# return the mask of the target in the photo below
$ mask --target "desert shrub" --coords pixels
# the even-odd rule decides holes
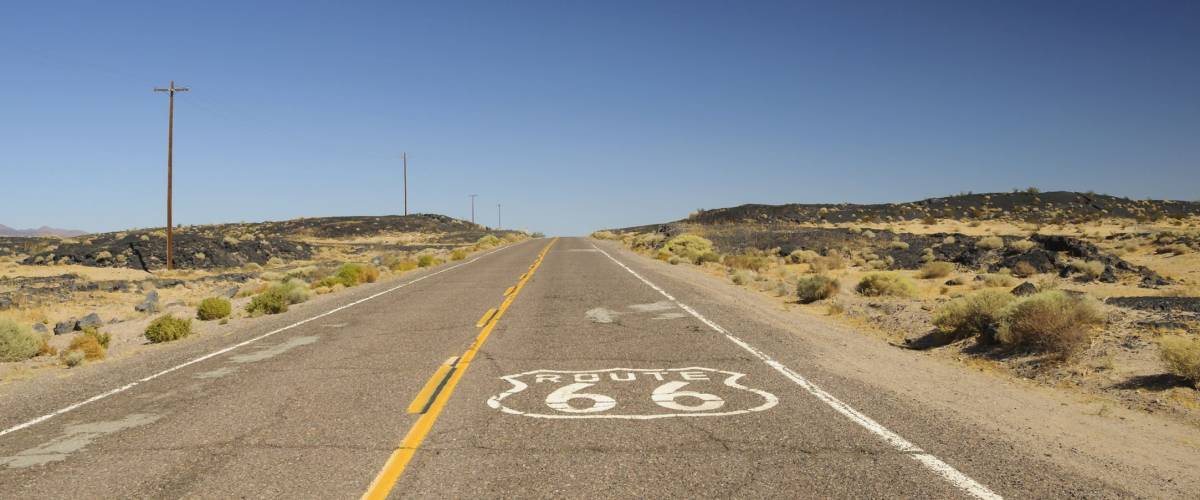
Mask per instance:
[[[72,338],[66,351],[79,351],[83,353],[86,360],[92,361],[106,358],[106,349],[101,343],[95,335],[79,334]]]
[[[737,285],[745,285],[749,283],[753,280],[753,274],[746,270],[737,270],[730,275],[730,278],[733,283]]]
[[[1090,281],[1095,280],[1102,275],[1106,268],[1104,263],[1097,261],[1089,261],[1075,260],[1070,263],[1071,268],[1082,275],[1086,279]]]
[[[955,268],[954,264],[948,262],[934,261],[924,264],[918,273],[918,277],[922,279],[928,279],[941,278],[947,276],[953,272]]]
[[[49,344],[50,334],[43,334],[39,340],[39,346],[36,355],[39,356],[53,356],[58,354],[58,350]]]
[[[942,243],[946,245],[952,245],[956,243],[957,241],[955,237],[953,236],[947,236],[943,239]]]
[[[501,244],[502,240],[491,234],[488,234],[481,237],[477,240],[475,244],[478,248],[483,249],[487,249],[492,248]]]
[[[815,251],[798,249],[791,252],[788,256],[788,260],[792,263],[810,263],[821,256]]]
[[[697,235],[689,234],[682,234],[669,239],[662,248],[671,254],[693,263],[699,263],[701,256],[713,252],[713,245],[711,241]]]
[[[1159,339],[1160,356],[1170,372],[1186,379],[1195,385],[1200,385],[1200,340],[1174,336]]]
[[[1183,244],[1172,244],[1156,249],[1155,254],[1170,254],[1175,256],[1182,255],[1189,253],[1191,249],[1187,246]]]
[[[144,333],[144,335],[150,342],[155,343],[167,342],[177,340],[186,337],[192,333],[192,327],[191,320],[178,318],[168,314],[159,317],[149,324]]]
[[[904,241],[898,240],[893,240],[888,244],[889,248],[903,250],[909,249],[910,245]]]
[[[697,259],[696,264],[702,264],[708,262],[721,262],[721,256],[715,252],[708,252],[703,254]]]
[[[1082,297],[1073,296],[1061,291],[1047,291],[1019,299],[1005,308],[997,338],[1003,344],[1010,347],[1054,354],[1062,357],[1066,357],[1086,347],[1090,341],[1089,329],[1103,322],[1104,318],[1099,310],[1093,303]]]
[[[307,301],[310,297],[310,290],[307,284],[300,280],[289,280],[272,286],[272,288],[279,289],[287,300],[289,304],[298,304]]]
[[[362,283],[368,283],[375,282],[379,276],[379,270],[373,266],[354,263],[346,263],[341,265],[333,275],[320,281],[315,284],[317,286],[326,286],[331,287],[336,284],[341,284],[346,287],[351,287],[356,286]]]
[[[424,268],[425,267],[429,267],[437,265],[441,263],[440,259],[432,255],[429,254],[419,255],[417,262],[418,267]]]
[[[901,275],[893,273],[872,273],[863,277],[856,287],[856,291],[865,296],[887,296],[910,297],[916,294],[916,290],[915,285],[907,278]]]
[[[1015,251],[1023,253],[1028,251],[1033,248],[1037,244],[1032,241],[1028,240],[1015,240],[1007,246]]]
[[[993,250],[1001,248],[1004,246],[1003,239],[997,236],[989,236],[979,239],[976,243],[976,247],[982,250]]]
[[[245,311],[253,316],[258,316],[264,314],[278,314],[288,311],[289,301],[284,290],[280,287],[271,287],[266,290],[254,296],[246,306]]]
[[[405,259],[393,263],[389,267],[392,271],[397,272],[402,272],[409,271],[419,268],[418,263],[414,260],[409,259]]]
[[[86,356],[84,352],[77,350],[68,350],[62,352],[60,355],[60,359],[64,365],[70,368],[76,367],[83,363],[86,358]]]
[[[819,274],[831,270],[838,270],[846,268],[846,262],[840,254],[832,253],[827,256],[820,256],[809,262],[811,272]]]
[[[450,254],[450,259],[454,261],[458,261],[463,260],[468,256],[467,251],[463,249],[454,249]]]
[[[1038,269],[1028,262],[1026,261],[1019,261],[1011,268],[1012,275],[1023,278],[1038,274]]]
[[[797,281],[797,294],[800,302],[805,304],[828,298],[836,294],[840,286],[839,282],[835,279],[819,274],[801,278]]]
[[[41,340],[29,327],[7,318],[0,318],[0,361],[20,361],[34,357],[39,351]]]
[[[1004,273],[992,273],[983,275],[983,279],[982,282],[985,287],[1010,287],[1015,286],[1016,282],[1012,275]]]
[[[660,233],[645,233],[634,236],[631,243],[631,246],[636,249],[645,249],[656,248],[659,244],[665,240],[665,236]]]
[[[940,331],[953,334],[958,338],[978,336],[982,343],[994,343],[996,333],[999,329],[1005,307],[1017,299],[1009,292],[994,290],[985,290],[971,295],[954,299],[941,306],[934,314],[932,322]]]
[[[106,349],[109,347],[111,340],[111,334],[100,332],[96,327],[87,327],[79,334],[82,336],[86,336],[94,338],[99,345]]]
[[[736,255],[727,255],[721,260],[725,265],[735,269],[742,269],[755,271],[759,271],[768,266],[771,262],[771,258],[761,255],[740,254]]]
[[[230,301],[221,297],[210,297],[202,300],[197,309],[197,319],[204,321],[215,320],[227,317],[232,313],[232,307]]]

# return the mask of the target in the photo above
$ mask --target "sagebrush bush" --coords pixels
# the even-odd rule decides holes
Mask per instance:
[[[95,335],[79,334],[72,338],[66,351],[78,351],[83,353],[86,360],[92,361],[97,360],[103,360],[106,356],[106,348],[99,341]]]
[[[34,357],[39,351],[41,340],[29,327],[7,318],[0,318],[0,361],[20,361]]]
[[[815,251],[798,249],[791,252],[788,256],[788,260],[792,263],[810,263],[821,256]]]
[[[797,282],[797,293],[799,301],[805,304],[829,298],[835,295],[838,291],[840,287],[840,283],[836,279],[819,274],[809,276],[800,278]]]
[[[1070,263],[1071,268],[1082,275],[1086,279],[1090,281],[1098,279],[1104,272],[1106,268],[1104,263],[1097,261],[1089,261],[1075,260]]]
[[[419,268],[418,263],[414,260],[408,259],[404,259],[406,260],[401,260],[394,263],[390,266],[390,269],[395,272],[404,272],[413,270]]]
[[[1090,329],[1104,322],[1104,318],[1097,306],[1085,298],[1070,295],[1064,292],[1055,290],[1038,293],[1015,301],[1005,308],[997,337],[1000,343],[1015,348],[1048,353],[1064,358],[1090,345]]]
[[[976,243],[976,247],[983,250],[995,250],[1003,247],[1004,243],[1003,239],[997,236],[989,236],[979,239]]]
[[[252,316],[258,316],[264,314],[278,314],[288,311],[289,300],[284,291],[278,287],[271,287],[266,290],[254,296],[244,309]]]
[[[310,299],[310,288],[304,281],[300,280],[292,279],[272,286],[272,288],[278,288],[286,298],[289,304],[297,304],[305,302]],[[360,279],[367,279],[364,277],[360,276]],[[375,270],[376,276],[379,271]],[[374,270],[374,267],[368,269]]]
[[[737,285],[745,285],[749,283],[753,280],[753,275],[750,271],[744,270],[736,270],[729,276],[732,282]]]
[[[903,250],[909,249],[910,245],[904,241],[898,240],[893,240],[888,244],[889,248]]]
[[[670,239],[664,244],[663,249],[671,254],[688,261],[692,263],[699,263],[702,257],[713,252],[713,243],[709,240],[697,235],[691,234],[681,234]]]
[[[353,287],[363,283],[371,283],[376,281],[379,276],[379,270],[373,266],[356,263],[344,263],[336,270],[333,275],[321,280],[314,285],[321,286],[331,287],[336,284],[340,284],[346,287]]]
[[[232,312],[232,306],[229,300],[221,297],[210,297],[201,301],[197,309],[197,319],[203,321],[216,320],[228,317]]]
[[[606,240],[615,240],[620,238],[615,232],[602,230],[591,233],[591,237],[595,239]]]
[[[901,275],[893,273],[872,273],[863,277],[856,287],[856,291],[865,296],[887,296],[910,297],[916,294],[916,290],[915,285],[907,278]]]
[[[481,237],[477,240],[475,244],[478,248],[483,249],[489,249],[497,246],[502,244],[502,240],[491,234],[488,234]]]
[[[1032,241],[1028,240],[1014,240],[1009,244],[1009,248],[1022,253],[1026,252],[1030,250],[1037,244]]]
[[[955,269],[954,264],[948,262],[935,261],[924,264],[918,273],[918,277],[922,279],[928,279],[941,278],[950,275]]]
[[[76,367],[83,363],[86,358],[86,356],[84,352],[77,350],[68,350],[62,352],[60,355],[60,359],[64,365],[70,368]]]
[[[809,262],[809,271],[817,274],[832,270],[837,270],[844,269],[846,265],[845,261],[840,254],[832,253],[827,256],[819,256]]]
[[[982,282],[985,287],[1011,287],[1016,284],[1016,280],[1009,274],[999,273],[984,274]]]
[[[96,327],[85,327],[80,334],[82,336],[88,336],[94,338],[102,347],[106,349],[109,347],[111,340],[111,334],[100,332]]]
[[[933,317],[932,322],[940,331],[952,334],[957,338],[978,337],[981,343],[989,344],[995,342],[996,332],[999,330],[1005,308],[1017,298],[1010,293],[996,290],[985,290],[974,294],[954,299],[939,307]]]
[[[450,260],[455,261],[464,260],[468,254],[466,250],[462,249],[454,249],[450,254]]]
[[[742,254],[736,255],[727,255],[723,257],[722,261],[725,265],[735,269],[742,269],[755,271],[759,271],[770,265],[772,258],[762,255]]]
[[[167,342],[177,340],[186,337],[192,333],[192,325],[190,319],[181,319],[168,314],[159,317],[149,324],[144,333],[144,335],[150,342],[155,343]]]
[[[1160,356],[1170,372],[1188,380],[1194,385],[1200,386],[1200,339],[1192,339],[1176,336],[1170,336],[1159,339]]]

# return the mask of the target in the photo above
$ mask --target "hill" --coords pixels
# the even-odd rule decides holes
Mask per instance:
[[[55,228],[44,226],[34,229],[18,229],[0,224],[0,237],[67,237],[80,236],[88,233],[84,231]]]
[[[1168,218],[1175,218],[1200,215],[1200,202],[1161,200],[1135,200],[1100,194],[1063,191],[1041,193],[1034,190],[1004,193],[964,194],[905,203],[869,204],[796,204],[774,205],[748,204],[735,207],[699,211],[688,218],[687,222],[711,224],[754,222],[829,223],[876,222],[939,219],[970,220],[1008,220],[1047,224],[1081,223],[1106,218],[1121,218],[1147,222]]]

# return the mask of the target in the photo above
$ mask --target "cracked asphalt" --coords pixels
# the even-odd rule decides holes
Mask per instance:
[[[887,497],[966,498],[971,494],[841,414],[620,267],[585,238],[561,238],[500,319],[453,391],[442,392],[446,405],[391,491],[391,497],[586,497],[623,498]],[[548,241],[535,239],[267,338],[194,364],[0,438],[0,498],[352,498],[361,496],[419,417],[405,411],[442,362],[462,354],[481,332],[476,323],[525,272]],[[811,345],[728,304],[714,300],[653,269],[640,257],[603,245],[616,258],[703,315],[996,494],[1011,497],[1118,497],[1130,494],[1093,478],[1077,477],[996,437],[977,432],[968,422],[939,419],[939,412],[874,388],[869,379],[836,378],[813,366]],[[39,393],[4,396],[0,426],[8,428],[185,361],[322,312],[300,308],[258,328],[224,338],[199,339],[131,361],[116,362],[86,379],[49,383]],[[344,304],[396,284],[384,283],[346,292]]]

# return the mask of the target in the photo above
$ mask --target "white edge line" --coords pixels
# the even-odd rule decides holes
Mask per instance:
[[[963,473],[878,423],[814,384],[798,373],[742,340],[681,302],[593,243],[593,246],[609,259],[670,300],[682,309],[777,371],[844,416],[877,436],[897,450],[908,455],[948,482],[976,498],[992,500],[1002,500],[1002,497]]]
[[[508,245],[481,255],[469,260],[397,285],[382,291],[297,322],[193,359],[142,378],[135,381],[62,408],[53,412],[0,431],[1,436],[24,429],[69,412],[91,403],[119,394],[139,385],[186,367],[229,352],[233,350],[335,313],[374,299],[423,280],[475,262],[483,258],[515,246]]]

